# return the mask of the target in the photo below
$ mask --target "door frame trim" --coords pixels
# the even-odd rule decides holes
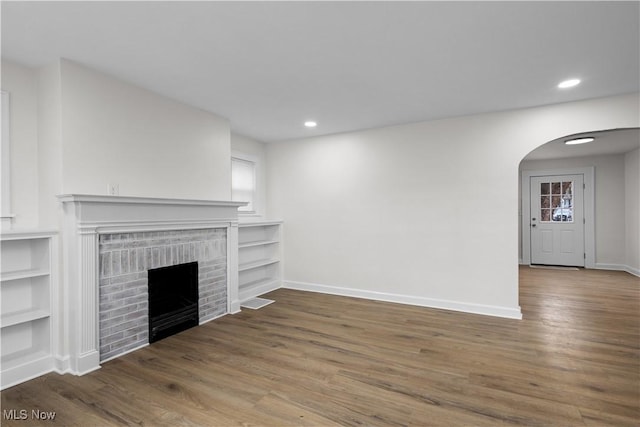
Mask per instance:
[[[585,268],[595,268],[595,201],[594,197],[595,181],[595,167],[587,167],[558,169],[536,170],[522,170],[521,175],[521,209],[522,263],[527,265],[531,263],[530,235],[531,231],[530,225],[531,221],[530,204],[530,181],[532,177],[537,177],[559,175],[583,175],[585,187],[584,190],[584,214],[585,222],[584,232]]]

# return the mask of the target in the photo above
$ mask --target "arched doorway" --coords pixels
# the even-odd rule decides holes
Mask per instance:
[[[633,185],[632,176],[639,166],[632,154],[640,148],[640,130],[636,128],[597,131],[568,135],[546,143],[532,151],[520,162],[519,170],[520,184],[519,258],[522,265],[537,264],[539,259],[546,260],[540,264],[563,265],[563,261],[554,262],[552,258],[536,258],[540,247],[539,230],[545,226],[547,230],[554,227],[561,228],[565,223],[582,221],[584,264],[574,264],[582,267],[630,271],[637,275],[638,266],[632,263],[638,252],[638,231],[633,229],[633,223],[637,224],[638,198],[629,187]],[[574,214],[573,207],[562,205],[572,196],[566,197],[561,190],[556,196],[551,189],[541,196],[531,184],[535,176],[557,176],[581,175],[584,179],[583,217],[578,218],[560,213]],[[547,231],[547,239],[542,250],[553,251],[564,242]],[[591,142],[580,145],[566,145],[565,141],[588,136],[595,139]],[[567,240],[567,244],[575,243]]]

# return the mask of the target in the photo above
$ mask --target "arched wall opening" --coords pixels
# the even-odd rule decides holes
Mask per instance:
[[[511,248],[513,255],[510,266],[503,261],[494,263],[493,269],[503,268],[512,286],[508,290],[508,298],[519,303],[519,263],[521,218],[520,197],[520,164],[527,155],[539,147],[569,135],[580,134],[586,131],[605,131],[614,129],[635,128],[640,127],[640,100],[637,93],[625,95],[552,105],[510,112],[502,116],[501,126],[496,132],[501,141],[497,146],[506,158],[503,166],[509,168],[513,186],[507,201],[511,209],[516,209],[511,219],[503,218],[510,230],[503,229],[503,232],[509,235],[509,243],[505,242],[504,247]]]
[[[531,245],[535,214],[530,201],[529,182],[532,176],[559,175],[584,172],[587,177],[584,205],[585,209],[584,234],[585,268],[626,271],[631,274],[640,275],[640,233],[639,229],[640,193],[640,128],[593,129],[586,131],[571,133],[544,143],[528,152],[519,163],[518,174],[518,253],[520,266],[534,264]],[[593,137],[595,141],[582,145],[566,145],[565,141],[583,137]]]
[[[520,180],[519,205],[520,219],[519,226],[519,258],[521,264],[535,263],[531,256],[529,237],[535,224],[531,219],[536,217],[530,211],[528,179],[532,174],[541,175],[551,175],[568,174],[572,171],[585,171],[589,181],[585,183],[585,196],[584,205],[587,209],[584,216],[585,234],[589,234],[585,247],[585,268],[624,269],[628,263],[626,251],[636,246],[632,241],[628,249],[625,241],[629,236],[627,224],[633,217],[632,213],[637,207],[637,198],[632,197],[633,193],[627,195],[625,190],[632,188],[632,177],[637,166],[634,161],[633,151],[640,149],[640,130],[635,128],[586,132],[565,136],[549,142],[533,150],[520,162],[519,171]],[[595,138],[592,142],[581,145],[566,145],[565,141],[585,137]]]

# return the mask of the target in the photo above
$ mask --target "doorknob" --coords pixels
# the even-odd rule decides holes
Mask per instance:
[[[531,224],[531,227],[536,227],[536,224]]]

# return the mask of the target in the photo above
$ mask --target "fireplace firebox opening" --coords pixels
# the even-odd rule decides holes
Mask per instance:
[[[198,262],[191,262],[176,265],[148,270],[149,320],[149,343],[154,342],[198,325],[199,319],[198,303],[199,299],[198,286]]]

